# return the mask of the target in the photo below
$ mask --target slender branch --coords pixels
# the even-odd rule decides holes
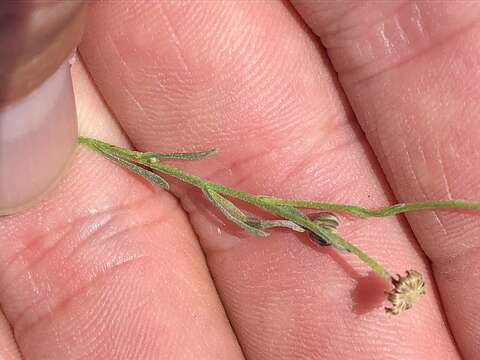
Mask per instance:
[[[331,245],[340,250],[349,252],[355,255],[380,276],[391,281],[394,288],[389,292],[387,297],[391,304],[391,308],[385,308],[386,312],[395,315],[410,308],[416,300],[425,294],[424,283],[421,274],[414,270],[408,270],[406,276],[395,278],[381,265],[356,246],[336,234],[337,217],[330,213],[323,213],[316,219],[326,218],[333,219],[335,225],[332,230],[332,222],[315,222],[297,209],[301,208],[318,209],[351,214],[360,218],[377,217],[382,217],[420,210],[435,209],[467,209],[480,210],[480,202],[463,200],[434,200],[411,203],[402,203],[378,209],[369,209],[355,205],[328,203],[313,200],[295,199],[286,199],[270,196],[249,194],[187,173],[170,165],[158,161],[163,158],[191,160],[207,157],[214,153],[215,149],[200,152],[182,153],[165,153],[139,152],[117,147],[95,139],[83,137],[79,137],[78,142],[91,148],[110,160],[166,189],[170,188],[168,182],[155,172],[171,176],[200,189],[208,200],[212,202],[223,214],[226,218],[246,230],[260,236],[269,236],[263,229],[280,226],[302,232],[306,230],[315,235],[314,241],[320,245]],[[260,219],[251,217],[244,213],[233,203],[223,196],[234,198],[253,205],[279,217],[285,219]]]
[[[413,211],[428,210],[455,209],[480,210],[480,202],[460,199],[440,200],[433,200],[418,202],[404,203],[400,203],[377,209],[371,209],[349,204],[343,204],[323,202],[313,200],[299,199],[288,199],[263,195],[253,195],[236,190],[186,173],[174,167],[159,163],[154,167],[163,173],[171,175],[194,186],[201,187],[205,184],[216,191],[229,195],[248,202],[250,198],[262,199],[273,205],[288,205],[293,207],[313,209],[328,210],[350,214],[361,218],[376,217],[385,217]],[[113,152],[118,156],[124,156],[133,160],[135,158],[138,162],[150,167],[157,161],[158,157],[152,157],[152,161],[145,160],[145,157],[155,153],[145,153],[124,149],[93,139],[83,137],[79,137],[79,143],[89,146],[97,150],[98,145],[101,144],[102,148],[107,148]],[[209,154],[214,152],[210,150],[205,152]]]
[[[114,155],[128,158],[138,163],[160,172],[174,177],[186,183],[188,183],[205,191],[212,191],[223,194],[254,205],[291,221],[313,232],[322,238],[326,239],[329,243],[334,244],[354,254],[363,261],[374,271],[382,277],[387,279],[391,277],[390,273],[386,270],[377,262],[357,247],[339,236],[317,225],[304,216],[287,209],[286,206],[290,206],[287,201],[280,199],[259,195],[254,195],[247,193],[219,184],[209,181],[187,173],[172,166],[159,162],[157,157],[153,157],[148,153],[143,153],[121,148],[102,142],[98,140],[84,137],[79,137],[78,141],[80,144],[87,145],[103,155],[106,153],[113,153]]]
[[[401,203],[378,209],[370,209],[354,205],[330,203],[308,200],[285,199],[273,197],[269,197],[273,203],[283,204],[287,204],[294,207],[316,209],[330,210],[347,213],[363,218],[374,217],[384,217],[414,211],[434,209],[461,209],[480,210],[480,202],[459,199],[443,200],[434,200],[409,203]]]

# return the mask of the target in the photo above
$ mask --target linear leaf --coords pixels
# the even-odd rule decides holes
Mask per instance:
[[[156,153],[150,152],[142,153],[142,157],[150,158],[162,159],[166,158],[175,159],[179,159],[194,160],[204,158],[212,155],[216,153],[216,148],[212,148],[204,151],[192,152],[186,152],[160,153]]]
[[[168,182],[160,176],[153,172],[143,168],[137,165],[124,160],[108,153],[104,150],[100,148],[97,148],[100,153],[105,157],[110,160],[131,171],[158,185],[164,189],[168,190],[169,186]]]
[[[144,159],[151,160],[152,158],[157,159],[167,158],[178,159],[187,159],[191,160],[198,159],[210,156],[216,153],[216,149],[212,148],[204,151],[192,152],[181,152],[165,153],[145,152],[141,152],[118,147],[114,145],[103,142],[96,139],[94,143],[90,142],[89,145],[100,151],[101,150],[105,151],[110,154],[114,153],[116,157],[128,158],[133,160]],[[86,141],[86,138],[80,138],[84,141]]]
[[[250,225],[245,222],[247,218],[243,212],[239,209],[231,202],[214,191],[207,188],[202,188],[203,192],[207,199],[213,203],[223,214],[226,218],[236,224],[242,228],[262,237],[268,236],[269,234],[255,227]]]
[[[255,228],[266,229],[275,227],[279,227],[288,228],[295,231],[300,232],[305,232],[304,228],[289,220],[280,219],[272,220],[267,220],[255,218],[248,218],[244,221],[248,224],[255,227]]]
[[[289,205],[276,205],[287,211],[292,215],[299,217],[306,218],[306,215],[301,212],[297,209]]]

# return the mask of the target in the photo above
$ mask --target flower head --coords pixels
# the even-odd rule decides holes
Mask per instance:
[[[404,277],[398,275],[398,280],[392,277],[391,281],[394,287],[390,292],[386,292],[387,298],[391,305],[391,307],[386,307],[385,310],[387,314],[397,315],[402,312],[411,308],[415,302],[425,294],[424,282],[421,274],[414,270],[409,270]]]

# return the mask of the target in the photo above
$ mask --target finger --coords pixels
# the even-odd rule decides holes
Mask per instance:
[[[81,1],[71,2],[16,2],[10,1],[3,3],[0,9],[0,81],[2,85],[0,91],[0,214],[9,214],[31,205],[56,183],[71,158],[76,143],[77,125],[73,95],[68,79],[68,58],[78,43],[82,32],[85,7]]]
[[[0,359],[5,360],[18,360],[22,359],[18,348],[10,325],[5,317],[3,313],[0,313]]]
[[[2,250],[0,257],[0,303],[14,331],[15,338],[24,357],[28,359],[75,359],[89,357],[100,359],[150,359],[155,358],[208,359],[223,356],[234,359],[243,358],[223,311],[195,236],[183,212],[173,197],[130,175],[88,150],[79,149],[72,165],[59,187],[45,202],[25,213],[0,219]],[[104,138],[108,141],[129,145],[114,123],[84,71],[79,65],[74,73],[82,133]]]
[[[358,8],[355,2],[315,3],[299,1],[295,4],[325,45],[361,124],[399,200],[404,201],[444,198],[478,199],[479,188],[478,179],[479,144],[478,115],[480,48],[480,28],[478,24],[480,6],[479,2],[391,2],[387,3],[369,2]],[[420,214],[408,215],[408,219],[423,249],[433,263],[434,274],[454,337],[466,359],[475,359],[480,345],[480,316],[477,310],[480,306],[480,273],[476,270],[480,257],[478,238],[475,234],[480,230],[479,218],[473,214],[457,214],[450,212],[425,212]]]
[[[0,91],[0,105],[4,106],[32,92],[48,79],[73,51],[78,44],[82,34],[85,17],[85,4],[82,0],[73,2],[60,2],[48,0],[40,2],[4,2],[0,12],[2,20],[0,28],[0,81],[3,85]]]
[[[191,150],[218,147],[219,153],[214,159],[178,165],[196,174],[251,192],[293,197],[309,197],[374,206],[387,203],[388,190],[340,95],[325,58],[291,8],[280,2],[256,4],[246,2],[168,3],[147,2],[135,5],[96,4],[90,11],[90,21],[81,49],[95,82],[137,148],[166,151]],[[414,358],[457,358],[432,290],[418,310],[394,319],[386,318],[381,308],[383,284],[374,281],[365,266],[354,259],[337,255],[332,251],[323,252],[287,233],[278,233],[266,239],[251,238],[221,224],[224,220],[210,207],[191,188],[181,188],[176,193],[181,199],[200,238],[219,292],[247,357],[258,359],[322,358],[335,359],[358,358],[358,349],[362,349],[363,357],[383,359],[407,353]],[[393,269],[419,268],[426,272],[426,265],[404,226],[394,219],[383,219],[367,225],[363,222],[350,223],[342,227],[342,234],[353,239],[363,248]],[[368,304],[363,294],[370,292],[380,295]]]

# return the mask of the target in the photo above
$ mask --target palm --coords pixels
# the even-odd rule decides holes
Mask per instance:
[[[480,72],[479,27],[474,22],[480,11],[478,3],[347,3],[295,3],[302,19],[289,4],[279,2],[146,3],[141,5],[110,3],[93,5],[80,53],[92,82],[80,63],[73,68],[82,133],[150,151],[198,150],[215,147],[221,152],[213,159],[179,165],[194,173],[250,192],[355,203],[375,207],[396,201],[410,201],[428,198],[478,198],[478,106]],[[70,359],[84,357],[126,359],[160,358],[191,359],[439,359],[474,358],[480,343],[479,327],[478,218],[461,214],[426,212],[408,216],[408,223],[395,218],[362,221],[345,219],[339,231],[395,271],[414,267],[430,275],[428,296],[414,310],[392,319],[381,311],[382,286],[357,259],[318,249],[288,232],[276,232],[267,239],[253,238],[222,222],[222,218],[190,188],[178,185],[172,190],[179,201],[88,151],[81,150],[61,186],[43,204],[22,215],[2,219],[1,302],[6,319],[12,324],[16,345],[7,326],[4,330],[5,351],[17,345],[26,358]],[[329,51],[325,52],[304,21],[318,34]],[[338,82],[328,58],[339,73]]]

